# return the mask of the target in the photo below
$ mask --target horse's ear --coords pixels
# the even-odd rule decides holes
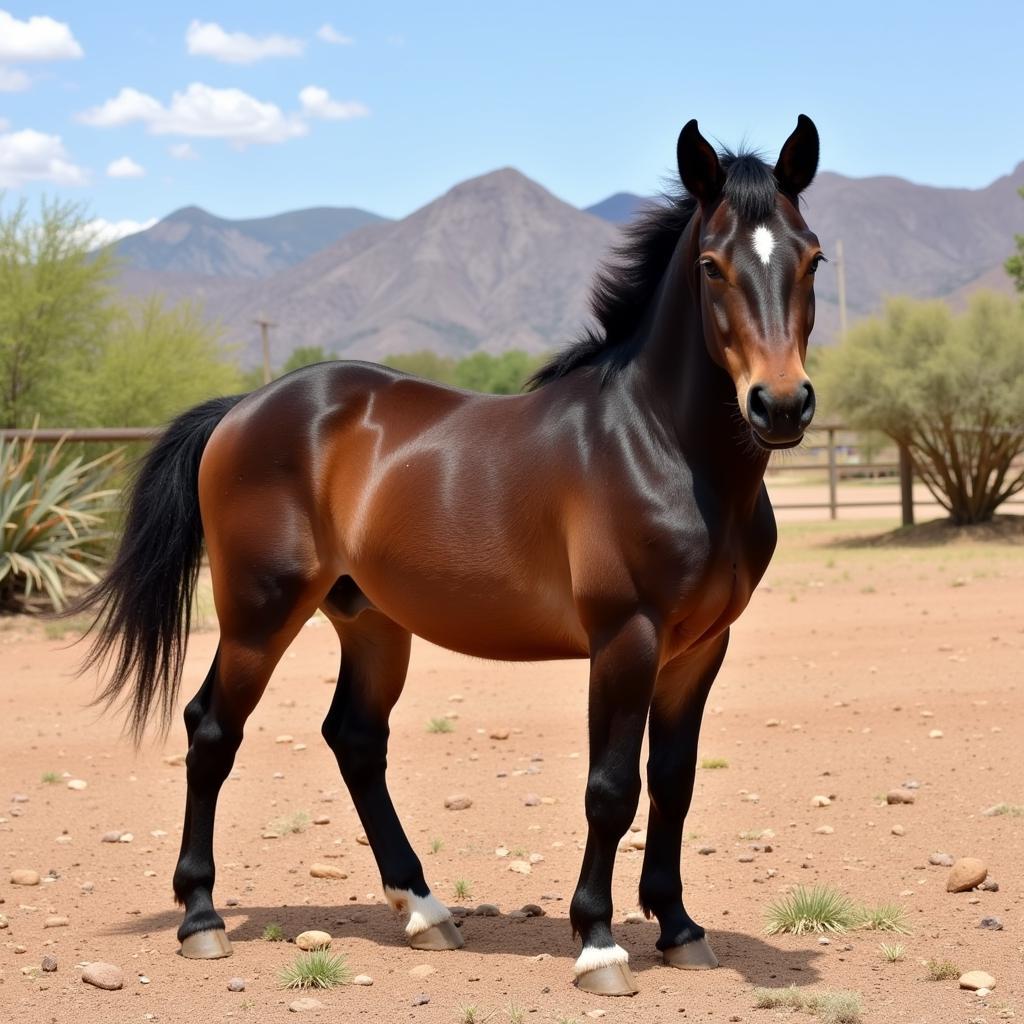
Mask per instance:
[[[811,184],[817,169],[819,158],[819,137],[816,127],[811,119],[805,115],[799,114],[797,126],[783,146],[774,170],[774,174],[781,192],[793,200]]]
[[[719,197],[725,182],[725,175],[715,151],[699,131],[697,119],[692,119],[682,128],[677,145],[677,158],[680,177],[688,193],[704,204],[714,203]]]

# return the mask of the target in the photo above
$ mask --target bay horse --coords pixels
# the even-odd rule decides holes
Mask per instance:
[[[742,612],[773,554],[777,530],[763,479],[770,451],[798,445],[814,413],[814,393],[803,366],[814,317],[814,273],[824,254],[800,213],[798,197],[815,176],[819,150],[817,129],[803,114],[773,168],[752,153],[717,153],[690,120],[676,144],[681,189],[645,213],[597,281],[592,302],[597,326],[541,368],[521,395],[472,394],[362,361],[334,361],[300,369],[248,395],[211,400],[179,416],[152,447],[132,487],[123,537],[110,571],[79,605],[95,614],[88,663],[112,662],[101,700],[125,699],[136,741],[154,712],[166,723],[175,705],[203,543],[208,555],[221,638],[212,667],[183,713],[189,742],[183,839],[172,887],[185,912],[178,936],[186,958],[218,958],[232,951],[213,901],[215,810],[247,722],[283,653],[317,608],[335,625],[342,652],[337,688],[322,727],[372,847],[388,902],[405,916],[408,941],[416,949],[456,949],[464,941],[447,908],[433,896],[392,803],[385,777],[390,713],[404,686],[413,634],[467,656],[516,661],[589,658],[589,769],[585,797],[588,837],[569,919],[583,946],[574,971],[580,990],[611,995],[637,992],[625,952],[613,939],[611,885],[616,846],[634,818],[641,789],[639,760],[645,728],[649,729],[649,823],[639,891],[640,905],[661,924],[657,947],[671,966],[690,970],[718,966],[704,931],[684,908],[680,870],[681,836],[693,789],[698,736],[706,698],[726,651],[730,625]]]

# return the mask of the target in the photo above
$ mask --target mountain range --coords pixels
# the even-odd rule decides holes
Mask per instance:
[[[249,220],[226,220],[193,206],[173,213],[149,229],[113,244],[119,263],[118,287],[129,296],[161,293],[170,301],[199,300],[208,318],[219,322],[247,366],[260,359],[258,332],[251,322],[259,316],[273,321],[273,359],[279,365],[298,345],[318,345],[341,356],[378,359],[394,353],[428,349],[452,356],[519,348],[535,353],[556,348],[575,335],[588,316],[587,296],[593,273],[618,240],[621,228],[651,199],[622,192],[583,210],[571,206],[516,170],[507,168],[465,181],[403,219],[393,221],[353,208],[320,208]],[[828,344],[838,337],[835,242],[843,239],[849,322],[878,311],[887,294],[945,299],[958,306],[978,286],[1011,290],[1001,264],[1012,249],[1014,232],[1024,232],[1024,203],[1016,193],[1024,184],[1023,162],[1013,172],[978,190],[934,188],[891,177],[854,178],[823,171],[805,195],[805,214],[831,260],[817,277],[818,315],[813,341]]]

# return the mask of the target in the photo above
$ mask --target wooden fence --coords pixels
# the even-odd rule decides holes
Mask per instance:
[[[816,502],[789,502],[773,500],[773,506],[778,510],[828,510],[830,519],[837,519],[838,509],[900,507],[903,526],[914,523],[913,468],[909,453],[900,447],[895,461],[859,461],[859,446],[853,440],[843,443],[842,437],[855,438],[854,432],[841,424],[824,424],[810,428],[801,451],[802,461],[791,461],[787,458],[773,459],[768,472],[773,476],[786,473],[823,474],[827,490],[827,500]],[[144,428],[32,429],[0,429],[0,439],[33,439],[41,443],[55,443],[63,439],[68,442],[115,443],[150,441],[160,434],[161,427]],[[883,477],[899,478],[899,498],[839,501],[838,493],[839,481],[845,477]],[[1005,504],[1024,504],[1024,498],[1015,498]],[[824,434],[824,445],[818,440]]]

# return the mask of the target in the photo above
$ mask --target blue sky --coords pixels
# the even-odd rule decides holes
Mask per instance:
[[[672,166],[676,134],[695,115],[707,135],[733,145],[744,139],[774,154],[802,111],[815,118],[823,137],[822,167],[857,176],[887,173],[930,184],[978,187],[1011,170],[1024,156],[1020,86],[1024,4],[1015,2],[809,4],[648,2],[474,3],[272,3],[205,0],[200,5],[0,0],[0,185],[10,197],[52,195],[84,201],[96,218],[143,221],[192,202],[225,216],[252,216],[318,204],[359,206],[392,216],[404,215],[465,178],[508,164],[517,167],[572,203],[585,206],[621,189],[649,194]]]

